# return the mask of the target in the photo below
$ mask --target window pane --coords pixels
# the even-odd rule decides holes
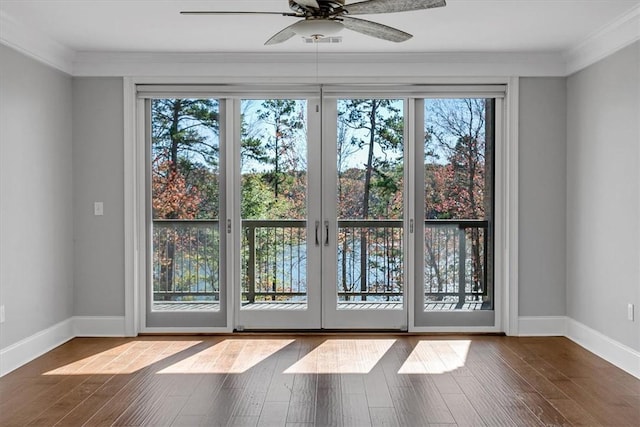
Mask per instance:
[[[441,310],[460,309],[471,310],[493,308],[488,287],[488,266],[489,231],[493,213],[493,176],[492,172],[493,134],[493,99],[425,99],[425,127],[424,158],[425,176],[424,201],[425,207],[424,262],[425,267],[424,278],[425,310]]]
[[[243,100],[241,105],[242,117],[241,175],[242,254],[242,309],[306,309],[307,297],[307,206],[307,171],[306,100]]]
[[[176,310],[219,310],[220,286],[219,183],[220,179],[219,136],[219,104],[217,100],[207,99],[157,99],[152,101],[151,179],[152,183],[153,253],[153,311]]]
[[[337,296],[338,309],[357,309],[362,308],[403,309],[403,236],[404,136],[404,105],[402,100],[375,99],[338,99],[337,174],[338,231],[337,252],[338,265]]]

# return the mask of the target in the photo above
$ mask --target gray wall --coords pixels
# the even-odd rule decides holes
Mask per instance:
[[[640,41],[573,75],[568,78],[568,118],[567,173],[568,177],[567,224],[567,282],[568,316],[635,350],[640,350],[640,321],[637,308],[640,301],[640,199]],[[627,321],[627,303],[636,304],[636,322]]]
[[[75,315],[124,315],[124,310],[123,205],[122,79],[104,78],[74,78],[74,174],[76,262],[75,276],[76,290]],[[522,78],[521,82],[520,141],[520,316],[561,316],[566,314],[566,255],[566,78]],[[105,217],[93,217],[93,201],[105,201]]]
[[[33,60],[5,46],[0,45],[0,293],[0,303],[6,307],[6,322],[0,325],[0,348],[6,347],[71,317],[73,301],[72,166],[72,116],[71,77]]]
[[[124,312],[123,111],[122,78],[71,78],[0,45],[0,133],[1,235],[0,298],[7,309],[7,322],[0,326],[0,349],[73,316],[122,316]],[[640,322],[626,321],[626,303],[640,304],[639,240],[640,236],[640,155],[639,151],[640,93],[640,42],[568,78],[521,78],[520,101],[520,316],[566,315],[640,351]],[[93,216],[93,201],[105,202],[105,216]]]
[[[124,177],[123,118],[123,80],[119,78],[73,78],[73,113],[74,221],[75,259],[74,281],[75,285],[75,316],[124,316]],[[94,216],[93,207],[95,201],[104,202],[104,216]]]
[[[519,175],[519,316],[562,316],[566,314],[566,237],[566,78],[522,78],[520,82]]]

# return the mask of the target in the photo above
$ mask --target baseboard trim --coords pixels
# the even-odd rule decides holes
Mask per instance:
[[[599,332],[581,323],[569,318],[567,321],[567,330],[566,337],[591,352],[611,363],[619,368],[640,379],[640,352],[614,340]]]
[[[73,328],[74,337],[122,337],[126,336],[125,316],[76,316],[72,318]]]
[[[567,328],[567,320],[566,316],[520,316],[518,320],[518,336],[565,336]]]
[[[74,338],[73,323],[71,318],[70,318],[26,338],[5,348],[0,351],[0,377],[1,377],[26,364],[57,347]]]
[[[76,337],[125,337],[125,318],[121,316],[77,316],[68,319],[22,340],[0,351],[0,377],[5,375],[72,339]],[[521,316],[519,320],[519,336],[565,336],[582,347],[636,377],[640,379],[640,352],[614,340],[595,330],[583,324],[565,316]]]

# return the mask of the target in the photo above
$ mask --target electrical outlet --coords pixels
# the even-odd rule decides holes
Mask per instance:
[[[627,316],[629,321],[634,321],[634,304],[628,304],[628,311]]]
[[[3,305],[1,306],[0,307],[0,323],[4,323],[5,321],[5,306]]]

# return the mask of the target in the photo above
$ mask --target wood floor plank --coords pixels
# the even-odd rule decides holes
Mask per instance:
[[[316,401],[291,401],[288,408],[287,419],[286,418],[287,424],[314,424],[316,417]]]
[[[640,412],[639,410],[623,403],[619,405],[601,401],[598,397],[595,397],[592,390],[582,388],[571,380],[554,381],[554,383],[575,401],[581,402],[586,411],[603,425],[622,425],[635,426],[640,425]]]
[[[343,411],[342,394],[339,375],[330,375],[324,374],[318,376],[318,386],[316,398],[315,418],[314,423],[320,426],[339,426],[343,425]]]
[[[237,407],[240,403],[243,395],[243,390],[236,388],[223,389],[223,387],[214,400],[209,403],[206,416],[205,425],[226,425],[230,420],[232,418]]]
[[[116,376],[111,379],[85,400],[59,419],[54,425],[69,426],[83,425],[101,409],[108,406],[110,401],[136,376],[133,374]]]
[[[139,361],[141,369],[120,389],[114,395],[110,396],[108,403],[104,405],[90,417],[87,423],[94,426],[107,425],[112,425],[124,416],[137,420],[139,415],[143,417],[144,411],[147,407],[146,402],[153,396],[161,396],[156,378],[156,372],[170,364],[175,360],[171,357],[183,352],[188,352],[185,356],[189,354],[190,343],[182,341],[174,341],[164,342],[160,341],[147,351],[148,357]],[[135,406],[139,403],[143,406],[136,413]],[[176,360],[183,356],[178,356]]]
[[[384,368],[381,366],[375,366],[363,380],[366,395],[369,407],[392,407],[394,406],[385,374]]]
[[[359,427],[370,426],[372,425],[367,398],[365,393],[342,393],[342,425],[347,426]]]
[[[81,384],[64,395],[55,403],[48,407],[35,417],[29,421],[26,425],[40,426],[47,425],[54,425],[58,422],[93,394],[107,382],[113,378],[109,376],[92,376]]]
[[[426,418],[429,424],[454,424],[455,420],[443,398],[439,392],[432,379],[428,376],[418,376],[416,375],[411,378],[414,385],[414,389],[416,393],[416,400],[415,404],[419,406],[426,414]]]
[[[364,380],[364,375],[356,374],[347,374],[341,376],[341,392],[344,394],[366,394],[366,390]]]
[[[215,400],[223,385],[226,375],[218,374],[204,376],[199,384],[191,390],[194,390],[179,413],[184,416],[206,416],[210,410],[211,402]]]
[[[486,391],[480,382],[474,377],[462,376],[464,377],[456,377],[456,380],[465,395],[475,410],[480,416],[485,424],[489,426],[518,426],[517,420],[512,419],[499,403],[493,399]]]
[[[5,426],[197,426],[399,426],[570,426],[640,426],[640,381],[566,339],[541,337],[531,338],[486,336],[336,335],[251,335],[223,336],[74,339],[0,379],[0,425]]]
[[[538,393],[521,393],[517,395],[524,403],[527,407],[545,426],[549,425],[558,426],[568,426],[572,424],[547,400]]]
[[[400,424],[396,412],[394,408],[369,408],[370,419],[371,421],[371,425],[377,427],[383,427],[399,426]]]
[[[411,387],[399,387],[391,386],[389,389],[397,417],[398,417],[399,425],[406,426],[423,426],[429,424],[427,415],[421,405],[420,400],[416,397],[415,390]]]
[[[259,417],[255,416],[236,416],[231,418],[227,425],[230,427],[255,427],[258,425]]]
[[[191,427],[204,425],[205,419],[207,417],[200,415],[178,415],[173,421],[170,427]]]
[[[298,360],[299,349],[296,340],[277,353],[277,361],[273,373],[269,381],[269,385],[265,402],[281,402],[288,403],[291,399],[293,389],[294,375],[284,372]]]
[[[600,423],[592,416],[580,405],[575,401],[569,398],[557,399],[551,398],[549,402],[558,412],[562,414],[565,419],[567,419],[570,424],[576,426],[594,426]]]
[[[443,398],[451,413],[455,421],[458,426],[485,426],[485,423],[464,394],[444,394]]]
[[[283,426],[286,424],[288,412],[289,402],[266,402],[260,415],[258,422],[258,426],[262,427]]]
[[[452,375],[447,373],[442,374],[437,374],[430,377],[437,388],[440,394],[444,395],[447,394],[462,394],[462,391]]]

